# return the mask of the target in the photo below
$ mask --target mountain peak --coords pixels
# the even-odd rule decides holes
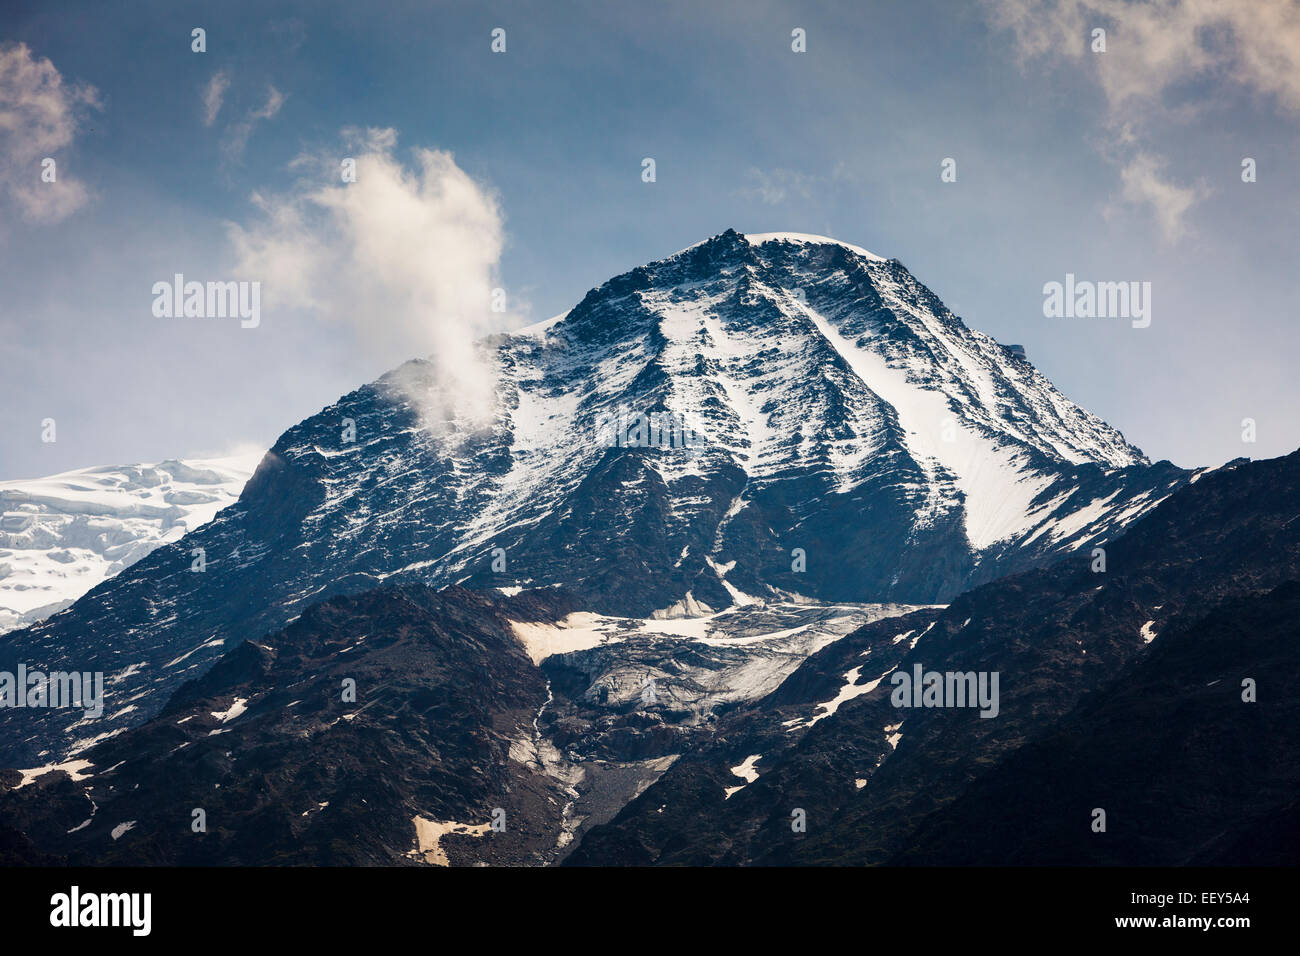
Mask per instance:
[[[836,241],[789,233],[744,236],[730,229],[692,250],[638,267],[593,289],[566,315],[527,333],[496,337],[482,350],[495,386],[490,427],[471,426],[454,415],[455,391],[430,362],[415,360],[284,432],[235,504],[178,543],[159,548],[55,617],[11,637],[0,649],[0,659],[93,668],[128,660],[147,665],[140,678],[122,686],[142,715],[236,640],[281,628],[310,603],[392,582],[513,589],[562,586],[593,612],[641,617],[675,608],[720,609],[799,599],[917,604],[942,603],[966,588],[1108,540],[1188,480],[1187,472],[1148,462],[1119,432],[1062,396],[1032,365],[962,323],[897,260],[883,260]],[[79,724],[52,710],[41,738],[26,731],[15,739],[59,741],[72,752],[85,744]],[[194,548],[206,553],[206,573],[189,574]],[[136,719],[123,714],[105,733]]]
[[[871,261],[886,262],[886,258],[880,256],[860,246],[825,236],[792,232],[743,234],[742,238],[751,245],[763,245],[771,243],[791,243],[801,245],[833,245],[847,249]]]
[[[729,227],[721,233],[699,241],[676,252],[660,261],[668,261],[703,247],[724,247],[735,249],[745,246],[755,248],[770,244],[788,243],[798,245],[837,246],[850,251],[870,261],[885,262],[889,260],[860,246],[822,235],[795,232],[741,233]]]

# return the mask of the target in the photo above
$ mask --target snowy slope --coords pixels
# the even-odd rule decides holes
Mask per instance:
[[[606,617],[671,619],[781,603],[933,605],[995,578],[1069,556],[1081,562],[1190,478],[1168,462],[1151,463],[1117,431],[1062,396],[1031,364],[963,323],[897,261],[821,237],[781,234],[748,238],[731,231],[609,280],[554,320],[478,343],[484,370],[496,381],[494,416],[484,425],[463,417],[432,362],[411,361],[287,430],[269,451],[238,500],[181,545],[159,548],[61,614],[14,634],[0,649],[0,661],[129,672],[113,691],[132,711],[100,720],[93,735],[115,732],[155,712],[174,688],[204,672],[231,644],[281,628],[308,606],[332,596],[409,582],[477,588],[560,587],[582,611]],[[699,435],[693,447],[612,447],[602,431],[612,416],[654,413],[684,419]],[[8,754],[38,764],[81,744],[88,732],[49,715],[25,711]],[[206,574],[188,574],[190,547],[206,548]]]
[[[581,488],[606,450],[592,440],[604,415],[662,409],[692,421],[705,435],[698,453],[645,454],[645,474],[625,478],[623,488],[660,485],[671,501],[670,532],[710,520],[718,502],[697,493],[701,480],[739,468],[744,492],[726,505],[728,519],[765,491],[801,478],[814,483],[807,500],[857,493],[886,474],[908,513],[907,534],[914,539],[956,520],[972,553],[998,558],[1023,543],[1038,547],[1079,546],[1153,508],[1181,479],[1129,493],[1103,478],[1151,464],[1120,433],[1065,398],[1030,364],[961,322],[899,263],[824,237],[786,233],[744,237],[727,233],[595,289],[577,309],[519,334],[501,350],[505,439],[510,443],[510,468],[492,479],[491,505],[464,526],[450,557],[468,571],[478,550],[507,529],[545,520],[563,498]],[[1101,476],[1105,494],[1089,494],[1088,479]],[[725,550],[725,534],[707,549],[715,559]],[[927,600],[935,595],[909,594],[907,600]]]
[[[31,624],[66,607],[91,588],[139,560],[159,545],[171,542],[211,520],[220,509],[234,503],[261,455],[81,469],[38,479],[0,481],[0,633]]]

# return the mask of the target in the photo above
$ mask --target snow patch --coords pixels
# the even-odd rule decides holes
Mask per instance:
[[[247,708],[248,699],[236,697],[228,710],[216,712],[210,712],[212,716],[224,723],[231,721],[244,713]]]
[[[73,782],[80,781],[92,775],[86,770],[93,765],[91,761],[83,759],[79,759],[60,763],[52,763],[36,768],[18,771],[24,776],[14,789],[19,789],[32,783],[44,775],[56,771],[63,771],[69,774]]]
[[[724,799],[728,799],[735,793],[742,789],[748,784],[758,779],[759,774],[755,767],[756,762],[761,759],[762,754],[754,754],[749,756],[740,764],[730,768],[732,774],[746,781],[746,783],[736,786],[724,788]]]
[[[111,838],[116,841],[127,832],[131,830],[136,826],[138,821],[133,820],[119,824],[112,829],[111,834]]]
[[[491,831],[491,824],[472,825],[452,821],[440,822],[417,816],[412,821],[416,831],[416,848],[408,852],[407,856],[435,866],[449,866],[450,862],[441,845],[442,837],[454,833],[480,837]]]

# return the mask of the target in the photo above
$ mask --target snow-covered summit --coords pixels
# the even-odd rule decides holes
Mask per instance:
[[[774,232],[772,233],[733,233],[742,241],[755,246],[771,243],[789,242],[797,244],[816,245],[831,245],[843,247],[867,259],[877,261],[886,261],[884,258],[860,246],[822,235],[793,232]],[[722,236],[715,236],[692,244],[666,258],[671,259],[715,241]],[[729,230],[723,236],[734,234]]]
[[[1106,472],[1149,463],[1119,432],[1061,395],[1022,355],[969,328],[899,263],[827,237],[793,233],[742,235],[730,231],[606,283],[575,309],[544,324],[545,349],[529,353],[531,372],[512,361],[504,376],[513,383],[511,424],[520,450],[492,513],[509,515],[511,488],[553,488],[573,458],[559,454],[561,444],[619,404],[699,417],[710,455],[744,470],[751,492],[801,473],[823,476],[833,493],[846,494],[889,468],[912,505],[914,530],[924,530],[959,514],[971,549],[979,551],[1040,531],[1050,541],[1058,532],[1044,525],[1060,505],[1102,517],[1126,499],[1098,503],[1064,487],[1043,498],[1065,473],[1087,465]],[[698,459],[659,457],[654,468],[669,482],[699,469]],[[576,380],[574,391],[554,392],[557,376]]]
[[[759,245],[775,242],[789,242],[798,244],[817,245],[838,245],[848,249],[867,259],[880,262],[887,260],[859,246],[828,237],[811,234],[785,232],[780,233],[744,234],[744,238],[751,244]]]

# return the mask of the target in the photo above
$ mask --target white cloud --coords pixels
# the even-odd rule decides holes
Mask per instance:
[[[279,111],[285,99],[284,95],[273,86],[269,88],[268,101],[262,108],[252,111],[249,115],[251,119],[256,120],[273,118]]]
[[[1187,91],[1203,80],[1219,95],[1232,88],[1272,100],[1286,112],[1300,111],[1300,4],[1292,0],[1253,0],[1249,4],[1218,0],[1150,0],[1141,4],[1122,0],[985,0],[994,24],[1011,32],[1020,62],[1054,60],[1090,69],[1105,97],[1110,152],[1119,164],[1124,199],[1152,206],[1166,239],[1184,234],[1186,214],[1209,191],[1202,186],[1179,186],[1162,172],[1166,164],[1134,130],[1146,127],[1152,117],[1194,118],[1214,97],[1201,92],[1201,100],[1189,101]],[[1100,27],[1107,31],[1106,53],[1092,53],[1090,46],[1091,30]]]
[[[996,24],[1013,32],[1019,53],[1023,58],[1054,57],[1092,63],[1111,109],[1155,107],[1170,90],[1198,77],[1224,79],[1252,92],[1275,97],[1288,110],[1300,110],[1300,5],[1292,0],[1253,0],[1249,3],[1234,3],[1221,0],[1148,0],[1142,3],[1115,0],[986,0]],[[1107,53],[1095,54],[1090,51],[1090,31],[1097,26],[1108,30]]]
[[[227,225],[242,278],[262,280],[264,309],[300,309],[323,321],[352,324],[363,347],[390,367],[415,357],[430,357],[450,392],[475,414],[490,408],[493,380],[476,355],[473,342],[485,333],[503,328],[508,318],[489,309],[504,240],[503,221],[497,198],[460,168],[450,153],[422,148],[413,150],[414,166],[408,169],[394,155],[397,134],[392,130],[345,131],[346,150],[301,157],[292,165],[305,176],[288,195],[252,197],[261,212],[260,222],[249,226]],[[356,182],[342,182],[340,161],[345,155],[356,159]],[[430,415],[448,414],[446,408],[431,408]]]
[[[72,144],[89,109],[102,109],[95,87],[66,83],[49,58],[35,58],[29,47],[22,43],[0,49],[0,190],[17,206],[26,222],[51,223],[63,220],[89,201],[89,191],[81,181],[67,174],[66,148]],[[55,160],[56,181],[43,182],[41,163],[47,157]]]
[[[221,70],[214,74],[205,88],[203,94],[204,126],[212,126],[223,104],[225,93],[230,84],[230,73],[225,70]]]
[[[816,181],[814,177],[795,171],[779,168],[767,171],[752,167],[745,173],[751,185],[741,188],[740,194],[749,198],[756,198],[769,205],[778,205],[783,203],[793,194],[798,197],[808,199],[811,193],[810,186]]]
[[[1186,233],[1185,217],[1189,209],[1198,201],[1208,195],[1208,189],[1202,185],[1184,187],[1171,182],[1163,174],[1164,162],[1154,155],[1143,152],[1133,157],[1121,170],[1123,198],[1131,203],[1149,205],[1154,212],[1162,233],[1167,240],[1175,241]]]
[[[267,102],[262,107],[250,110],[241,120],[226,127],[223,149],[228,159],[237,160],[242,156],[257,122],[274,118],[280,110],[286,98],[276,87],[269,86]]]

